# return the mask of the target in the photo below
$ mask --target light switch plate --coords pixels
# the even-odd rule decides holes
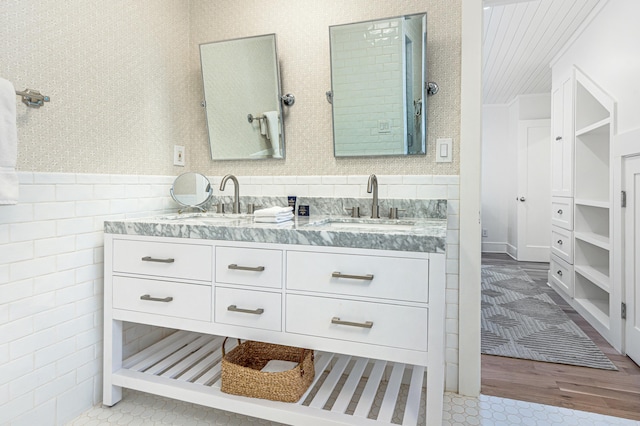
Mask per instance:
[[[175,145],[174,148],[174,165],[177,166],[185,166],[185,147],[183,146],[179,146]]]
[[[451,138],[438,138],[436,141],[436,162],[452,162],[452,144],[453,142]]]

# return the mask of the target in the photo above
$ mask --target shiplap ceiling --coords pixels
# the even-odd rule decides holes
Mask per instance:
[[[570,38],[601,0],[484,0],[483,71],[483,104],[499,104],[510,103],[518,94],[548,93],[551,89],[551,75],[550,62]]]

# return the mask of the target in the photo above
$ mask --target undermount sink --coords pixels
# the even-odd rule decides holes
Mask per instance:
[[[326,229],[345,230],[370,230],[393,231],[408,231],[414,229],[416,226],[416,222],[411,220],[403,220],[379,219],[349,218],[328,218],[320,221],[309,223],[307,226]]]
[[[209,224],[238,224],[252,221],[252,216],[244,214],[222,214],[200,213],[191,213],[187,214],[179,214],[163,216],[159,219],[165,220],[195,222],[199,222]]]

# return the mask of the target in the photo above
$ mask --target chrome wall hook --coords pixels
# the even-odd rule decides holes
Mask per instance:
[[[294,105],[295,101],[295,96],[292,94],[288,93],[281,97],[281,99],[284,105],[290,107]]]

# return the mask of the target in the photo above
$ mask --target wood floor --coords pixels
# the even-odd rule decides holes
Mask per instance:
[[[594,329],[558,295],[556,301],[573,321],[582,329],[617,367],[619,371],[612,371],[487,355],[482,355],[482,385],[481,392],[486,395],[496,396],[598,413],[640,421],[640,367],[629,358],[621,355],[606,342],[602,336]],[[546,282],[549,265],[544,263],[516,262],[506,255],[498,254],[483,254],[482,263],[486,265],[517,265],[526,270],[533,280]]]

